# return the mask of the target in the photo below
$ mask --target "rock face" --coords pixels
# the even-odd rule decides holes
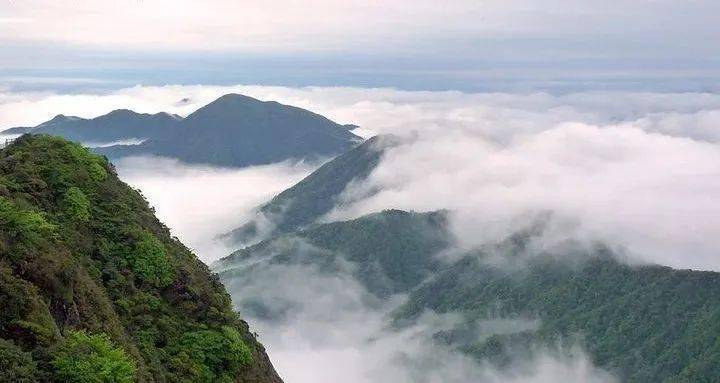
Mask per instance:
[[[215,382],[281,382],[263,348],[241,318],[232,310],[230,298],[216,276],[168,231],[139,193],[120,181],[106,160],[82,147],[59,138],[40,135],[24,135],[0,152],[0,323],[0,381]]]

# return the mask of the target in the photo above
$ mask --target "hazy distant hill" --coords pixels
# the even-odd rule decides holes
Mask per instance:
[[[43,135],[24,135],[0,152],[0,382],[237,382],[276,383],[280,382],[263,348],[241,318],[232,310],[230,298],[216,277],[157,220],[148,204],[139,193],[119,180],[112,167],[105,159],[78,145],[60,138]]]
[[[315,160],[337,156],[363,140],[350,132],[354,125],[340,125],[322,116],[303,109],[274,102],[265,102],[238,94],[227,94],[199,109],[185,118],[165,113],[151,115],[137,113],[127,110],[117,110],[96,118],[90,119],[60,115],[35,127],[22,127],[5,130],[2,134],[22,134],[26,133],[55,135],[77,142],[104,144],[131,139],[146,140],[140,144],[118,144],[106,147],[99,147],[92,149],[113,159],[134,155],[153,155],[175,158],[188,163],[197,163],[233,167],[266,164],[288,160]]]
[[[258,208],[256,219],[225,235],[230,241],[240,243],[245,242],[259,236],[263,237],[278,233],[290,232],[308,225],[332,210],[339,202],[338,198],[350,183],[364,180],[377,166],[385,149],[397,143],[397,138],[390,136],[376,136],[368,140],[325,164],[295,185],[276,196],[272,200]]]
[[[569,353],[572,344],[581,344],[595,365],[608,370],[626,382],[686,381],[707,382],[720,381],[720,285],[720,273],[679,270],[653,265],[631,266],[619,260],[613,252],[603,245],[583,246],[571,243],[537,252],[529,245],[542,231],[542,225],[518,233],[498,243],[469,252],[438,256],[453,242],[444,227],[444,213],[417,214],[392,210],[349,221],[317,225],[305,230],[278,236],[237,252],[214,265],[224,283],[233,291],[241,288],[255,269],[276,265],[315,264],[329,274],[340,272],[332,268],[338,258],[350,263],[346,269],[372,293],[381,298],[393,293],[408,293],[407,299],[394,313],[393,325],[400,328],[411,324],[427,309],[440,313],[457,313],[464,320],[451,329],[435,333],[434,339],[467,354],[500,367],[509,367],[513,359],[542,346]],[[250,302],[246,308],[256,315],[277,315],[263,302]]]
[[[34,127],[11,128],[2,132],[4,134],[22,134],[26,133],[39,134],[48,134],[62,137],[72,141],[91,143],[109,143],[131,139],[146,139],[152,137],[163,136],[177,128],[177,124],[182,118],[167,113],[147,114],[138,113],[122,109],[113,111],[105,115],[90,119],[86,119],[78,117],[59,115],[48,121]]]
[[[152,137],[140,145],[120,146],[98,149],[99,152],[114,158],[130,155],[148,154],[176,158],[189,163],[204,163],[223,166],[243,166],[273,163],[289,159],[307,159],[314,160],[337,155],[349,149],[362,140],[349,131],[347,126],[338,124],[322,116],[303,109],[274,102],[265,102],[239,94],[227,94],[199,109],[179,122],[177,131],[170,135]]]

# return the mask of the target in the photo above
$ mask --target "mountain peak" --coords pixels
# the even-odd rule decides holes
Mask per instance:
[[[262,102],[261,100],[245,95],[237,93],[229,93],[219,97],[216,101],[233,101],[254,102]]]
[[[141,115],[141,114],[131,110],[122,108],[124,109],[117,109],[110,112],[104,115],[97,117],[100,118],[128,118],[137,116]]]
[[[82,119],[80,117],[72,116],[67,116],[63,114],[57,114],[57,115],[52,118],[52,119],[45,122],[37,126],[45,126],[64,122],[74,120],[78,120]]]
[[[245,95],[234,93],[229,93],[221,96],[204,107],[200,109],[202,109],[213,106],[234,106],[251,105],[255,104],[256,105],[266,103],[262,101]]]

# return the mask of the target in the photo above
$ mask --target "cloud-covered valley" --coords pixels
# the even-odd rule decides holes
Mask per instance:
[[[346,219],[389,208],[423,211],[451,209],[450,226],[460,248],[470,248],[503,238],[518,228],[518,217],[550,211],[554,220],[545,245],[549,246],[567,239],[600,240],[623,251],[631,260],[685,268],[720,271],[720,95],[708,93],[641,93],[591,92],[568,94],[531,93],[527,94],[400,91],[396,89],[180,86],[136,87],[96,94],[0,93],[0,127],[38,124],[59,113],[90,118],[121,107],[148,113],[164,111],[185,115],[224,93],[235,92],[306,108],[341,123],[357,123],[359,135],[394,134],[401,143],[389,149],[365,182],[356,182],[342,194],[347,203],[322,218],[326,221]],[[416,326],[400,331],[390,331],[385,324],[397,301],[377,302],[348,274],[327,275],[309,267],[260,265],[250,277],[227,285],[237,307],[258,331],[280,373],[290,382],[402,382],[613,381],[613,375],[595,368],[581,349],[569,356],[542,349],[529,359],[518,361],[515,375],[487,366],[432,343],[431,335],[454,318],[429,312]],[[143,192],[160,218],[208,264],[233,250],[213,238],[249,220],[254,208],[311,172],[318,164],[286,163],[241,169],[225,169],[183,164],[170,159],[129,158],[116,164],[120,177]],[[274,321],[247,310],[248,298],[282,304],[290,316]]]
[[[126,182],[140,191],[155,209],[157,216],[171,228],[172,232],[197,254],[204,262],[210,262],[228,254],[233,250],[215,238],[219,234],[229,230],[245,220],[254,207],[301,179],[314,169],[315,165],[304,163],[282,163],[238,169],[220,168],[184,164],[172,159],[152,157],[129,157],[121,160],[115,164],[119,175]]]
[[[720,241],[715,234],[720,223],[720,95],[709,93],[646,93],[590,92],[553,95],[545,93],[513,94],[499,93],[421,92],[386,89],[244,86],[182,86],[135,87],[99,94],[0,93],[0,126],[35,125],[59,113],[90,118],[120,107],[150,113],[163,111],[185,115],[222,94],[236,92],[306,108],[340,122],[357,124],[360,135],[395,134],[403,138],[403,144],[389,151],[366,183],[346,192],[355,199],[366,189],[378,187],[383,191],[330,214],[329,219],[348,218],[388,207],[419,210],[452,209],[457,213],[455,224],[459,238],[470,245],[505,231],[512,217],[530,211],[552,210],[573,229],[567,235],[595,237],[625,248],[635,259],[673,266],[715,270],[720,268]],[[252,184],[238,179],[223,179],[235,187],[203,187],[202,171],[183,175],[183,187],[165,187],[154,193],[153,177],[144,177],[136,170],[126,176],[136,186],[146,190],[146,194],[160,212],[178,210],[164,207],[191,189],[198,200],[236,201],[241,205],[223,210],[243,218],[253,206],[299,178],[290,177],[286,167],[268,169],[287,181],[275,183],[251,201],[238,198],[240,191]],[[165,217],[171,227],[200,221]],[[197,208],[188,214],[204,215],[207,210]],[[185,230],[206,234],[207,228]],[[218,254],[201,257],[213,260]]]
[[[311,265],[285,265],[261,261],[227,269],[221,266],[219,270],[228,272],[221,275],[237,308],[258,330],[262,342],[268,346],[275,365],[286,381],[302,383],[328,383],[340,381],[351,383],[415,383],[520,382],[541,383],[563,381],[586,382],[616,382],[613,375],[594,366],[582,349],[574,347],[567,353],[540,347],[530,352],[517,355],[508,365],[500,367],[489,363],[480,363],[433,339],[436,333],[454,328],[462,323],[461,315],[427,312],[413,325],[399,330],[388,327],[388,319],[405,297],[398,295],[382,301],[371,294],[348,272],[352,265],[340,264],[337,272],[329,273]],[[479,336],[490,337],[494,335],[519,333],[537,326],[537,321],[514,318],[496,318],[479,323],[478,328]]]

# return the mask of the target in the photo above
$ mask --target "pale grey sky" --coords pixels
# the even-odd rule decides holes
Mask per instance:
[[[164,0],[60,1],[32,0],[0,2],[0,86],[27,89],[113,88],[135,84],[198,83],[210,84],[253,83],[288,85],[324,85],[389,86],[413,89],[514,90],[540,89],[553,90],[637,88],[657,90],[717,90],[720,76],[720,25],[717,21],[720,5],[717,0],[595,0],[573,1],[564,0],[386,1],[245,1],[211,0],[206,1]]]

